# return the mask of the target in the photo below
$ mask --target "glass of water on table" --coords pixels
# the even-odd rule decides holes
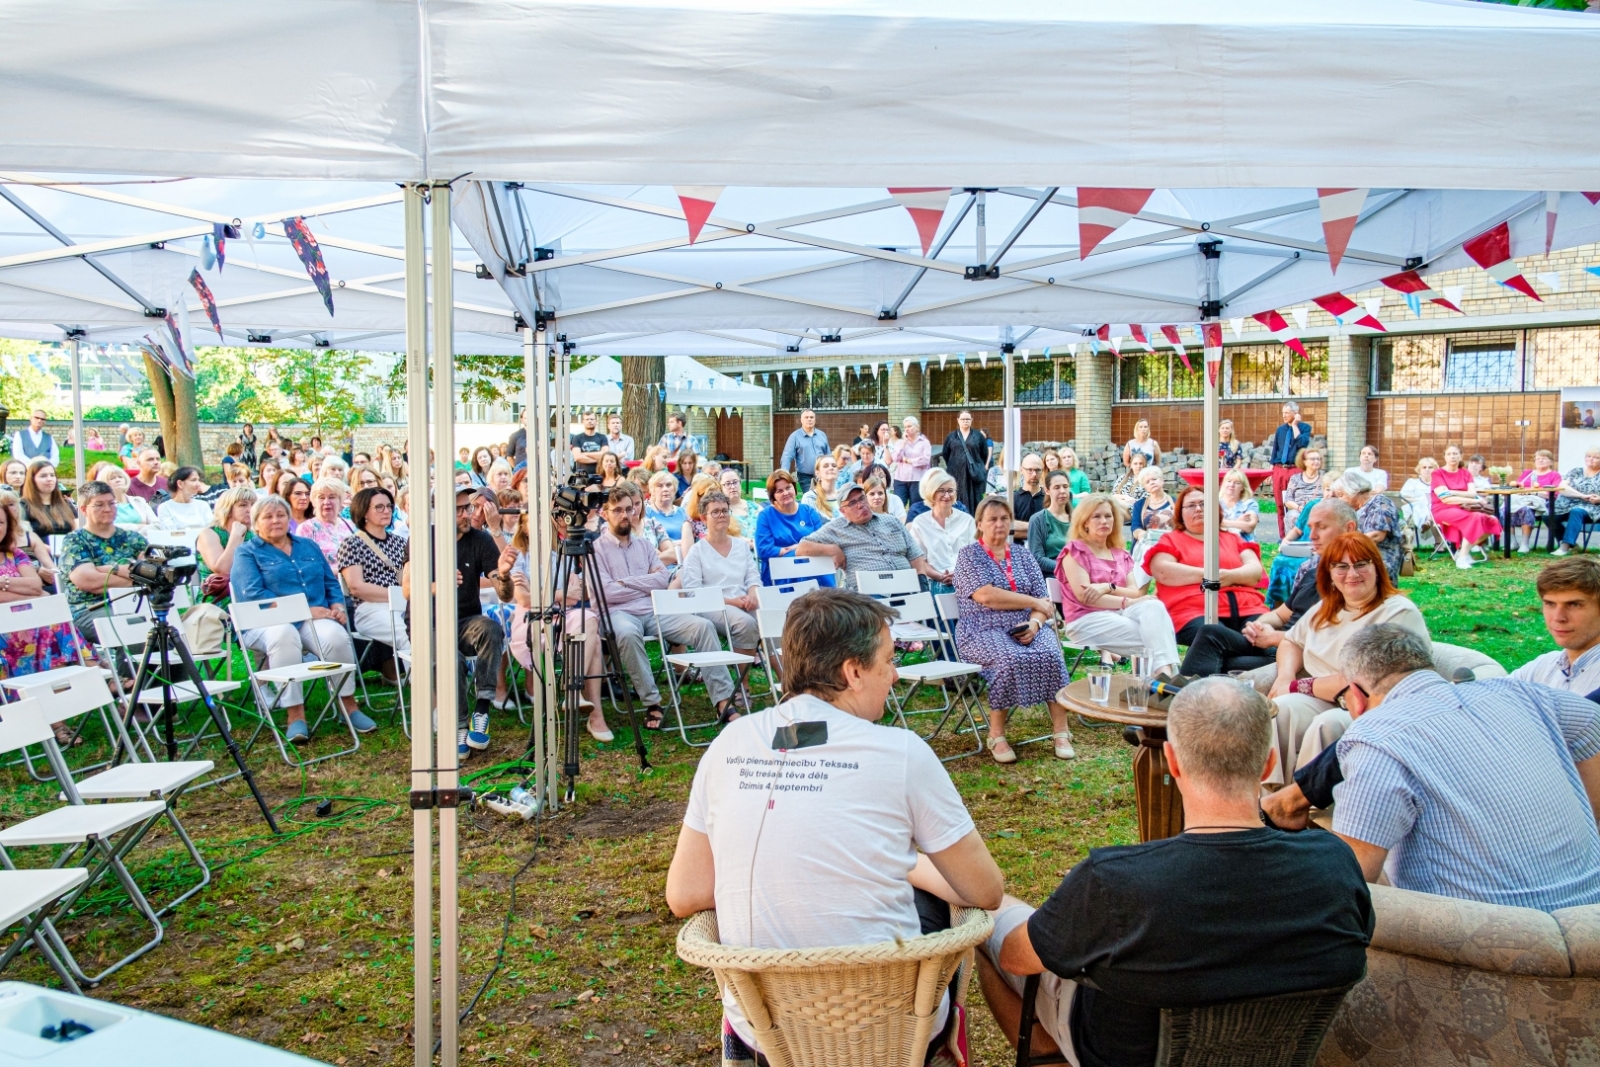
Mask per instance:
[[[1090,667],[1087,673],[1091,701],[1100,705],[1108,705],[1110,700],[1112,672],[1110,664],[1103,662]]]
[[[1149,709],[1150,685],[1153,678],[1152,659],[1149,649],[1141,649],[1130,657],[1131,674],[1125,692],[1125,701],[1129,711],[1144,712]]]

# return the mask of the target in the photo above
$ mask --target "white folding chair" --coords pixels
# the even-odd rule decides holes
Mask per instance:
[[[687,730],[717,726],[716,720],[687,726],[683,721],[675,668],[689,669],[734,668],[736,675],[736,695],[743,695],[744,710],[748,713],[751,705],[743,679],[737,679],[737,669],[753,664],[756,658],[735,652],[722,650],[720,640],[715,650],[699,650],[682,653],[670,653],[668,644],[661,631],[661,618],[666,617],[693,615],[722,617],[724,632],[728,632],[726,606],[723,590],[719,587],[704,587],[696,589],[672,589],[651,591],[656,627],[656,636],[661,645],[674,712],[683,742],[697,748],[710,744],[710,739],[702,743],[690,742]]]
[[[61,846],[51,866],[61,870],[76,858],[85,861],[89,874],[58,903],[52,917],[39,921],[33,935],[35,940],[48,939],[50,950],[57,953],[74,978],[82,985],[96,984],[157,946],[164,937],[164,926],[122,861],[131,841],[167,810],[166,802],[157,800],[114,804],[70,803],[0,830],[0,867],[14,872],[11,849]],[[108,875],[116,879],[136,909],[154,928],[154,937],[95,976],[86,976],[54,927],[54,921],[65,917],[80,897]],[[69,799],[75,791],[70,774],[64,767],[46,715],[37,699],[29,698],[0,706],[0,752],[10,752],[31,744],[42,744]],[[19,939],[0,956],[0,970],[19,952],[25,943]]]
[[[410,736],[404,701],[405,682],[410,666],[409,655],[402,657],[394,646],[380,638],[363,633],[358,629],[352,611],[348,627],[356,648],[358,665],[361,659],[363,646],[384,645],[394,650],[394,661],[396,665],[396,702],[392,710],[399,714],[406,736]],[[387,587],[387,608],[393,620],[396,632],[403,633],[403,621],[407,602],[400,585]],[[358,669],[355,673],[362,704],[370,710],[380,710],[369,693],[365,679],[365,672]],[[351,599],[342,575],[339,581],[346,594],[347,603]]]
[[[786,586],[762,586],[758,588],[758,597],[759,607],[764,610],[780,610],[787,612],[789,604],[802,595],[819,588],[818,581],[814,580],[798,581]]]
[[[0,604],[0,635],[44,628],[72,622],[72,614],[65,595],[57,595]],[[26,695],[23,691],[27,686],[47,684],[59,676],[92,669],[84,665],[70,665],[31,675],[20,675],[0,681],[8,699],[14,695]],[[24,748],[17,761],[25,765],[30,776],[39,781],[47,781],[49,776],[43,774],[35,767],[31,754]]]
[[[769,573],[775,585],[808,579],[833,578],[837,570],[831,558],[824,556],[777,556],[768,559]]]
[[[246,754],[253,748],[263,728],[270,729],[285,762],[292,766],[301,767],[356,752],[360,747],[359,735],[343,713],[337,692],[338,683],[358,669],[355,665],[310,658],[298,663],[276,668],[258,666],[256,657],[265,655],[246,648],[245,662],[250,685],[257,703],[259,724],[244,748]],[[332,713],[344,724],[352,742],[351,747],[305,760],[294,759],[274,717],[291,684],[300,683],[306,704],[310,704],[310,688],[318,681],[326,683],[328,700],[314,720],[307,716],[311,736]],[[260,601],[233,601],[230,610],[234,626],[241,636],[248,631],[283,625],[297,625],[312,619],[309,603],[304,593]]]
[[[66,989],[76,995],[82,995],[82,991],[66,965],[38,932],[40,926],[48,920],[47,907],[86,882],[88,874],[86,867],[57,869],[0,870],[0,932],[20,922],[23,928],[16,942],[18,952],[31,941],[40,954],[61,979]]]
[[[858,571],[855,576],[857,591],[864,595],[880,598],[899,597],[921,592],[920,578],[915,570],[908,568],[885,572]]]
[[[1075,649],[1077,654],[1067,671],[1067,676],[1069,681],[1090,651],[1104,657],[1103,651],[1091,645],[1072,641],[1068,639],[1064,626],[1060,638],[1064,649]],[[1058,621],[1062,616],[1064,596],[1060,582],[1055,577],[1046,577],[1046,583],[1048,596],[1057,609]]]
[[[936,599],[937,606],[946,621],[954,627],[958,620],[959,614],[958,600],[954,594],[940,594]],[[1054,735],[1052,731],[1041,735],[1023,740],[1009,742],[1013,748],[1023,745],[1052,740]],[[986,722],[983,728],[987,729]],[[982,748],[980,744],[980,753]]]
[[[959,704],[977,743],[976,750],[941,758],[946,762],[967,755],[982,754],[983,748],[979,723],[974,713],[968,679],[980,672],[982,667],[955,659],[935,658],[927,661],[896,665],[900,680],[910,683],[903,694],[891,689],[890,696],[898,724],[909,729],[905,707],[920,686],[953,683],[953,689],[946,685],[944,707],[925,712],[913,711],[908,714],[941,714],[938,724],[924,739],[930,741],[939,734]],[[930,620],[937,625],[942,619],[934,594],[917,592],[908,595],[887,598],[884,604],[896,613],[897,623],[891,623],[891,633],[896,625],[926,625]],[[954,603],[954,594],[944,594]]]

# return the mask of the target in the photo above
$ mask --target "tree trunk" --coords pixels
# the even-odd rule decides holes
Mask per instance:
[[[623,382],[622,397],[622,412],[623,432],[635,438],[635,459],[642,459],[649,447],[656,443],[665,432],[665,403],[663,397],[665,377],[665,357],[625,356],[620,358]]]
[[[196,382],[181,375],[175,375],[170,381],[173,399],[173,433],[167,437],[169,456],[180,466],[195,466],[204,469],[204,461],[197,404]]]
[[[176,439],[174,402],[170,379],[164,366],[146,352],[143,356],[145,368],[152,392],[152,401],[156,411],[159,430],[164,446],[170,447]]]

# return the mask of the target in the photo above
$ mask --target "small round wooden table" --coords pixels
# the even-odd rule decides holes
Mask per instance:
[[[1085,676],[1058,691],[1057,700],[1070,710],[1086,718],[1136,727],[1138,749],[1133,764],[1136,807],[1140,837],[1143,842],[1175,836],[1183,831],[1184,819],[1182,797],[1169,772],[1162,744],[1167,740],[1166,711],[1151,706],[1147,711],[1132,711],[1126,705],[1126,688],[1133,683],[1131,675],[1113,675],[1110,703],[1103,705],[1091,701],[1089,680]]]

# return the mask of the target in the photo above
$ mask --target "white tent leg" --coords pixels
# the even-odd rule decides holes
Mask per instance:
[[[529,503],[529,513],[544,516],[553,492],[551,456],[552,441],[551,362],[550,340],[554,332],[547,321],[532,331],[531,362],[529,385],[532,406],[528,428],[528,479],[533,495]],[[555,675],[553,649],[554,627],[547,622],[543,626],[544,646],[542,650],[544,702],[537,732],[536,763],[539,768],[538,792],[547,812],[553,812],[559,805],[558,773],[556,761],[559,697]],[[541,520],[529,539],[536,547],[535,573],[540,575],[534,603],[543,605],[550,592],[552,539],[549,524]]]
[[[86,472],[86,451],[84,443],[83,412],[82,404],[80,339],[75,335],[69,338],[72,405],[73,439],[75,443],[75,467],[76,485],[81,488],[85,484]]]
[[[1220,323],[1221,309],[1219,270],[1221,249],[1221,241],[1209,240],[1199,243],[1204,273],[1204,294],[1202,306],[1202,330],[1204,349],[1205,380],[1203,410],[1203,468],[1205,517],[1203,585],[1205,592],[1205,619],[1208,624],[1216,622],[1218,617],[1220,523],[1219,517],[1218,450],[1219,393],[1223,353],[1219,338],[1215,347],[1206,324]]]
[[[460,712],[456,676],[458,657],[458,608],[455,584],[457,559],[453,501],[454,429],[453,338],[453,296],[451,196],[448,182],[431,185],[432,321],[435,481],[440,527],[434,546],[435,574],[439,576],[436,598],[437,663],[443,665],[437,690],[438,721],[436,730],[439,804],[440,1067],[456,1067],[458,1052],[458,809],[453,798],[459,795],[457,724]]]
[[[411,552],[412,666],[411,795],[430,797],[429,805],[413,806],[413,825],[414,1067],[432,1067],[433,999],[432,966],[432,910],[433,848],[431,799],[433,792],[434,655],[433,604],[427,592],[432,583],[432,526],[429,481],[427,298],[423,187],[408,183],[404,192],[407,371],[408,452],[411,466],[410,537]]]

